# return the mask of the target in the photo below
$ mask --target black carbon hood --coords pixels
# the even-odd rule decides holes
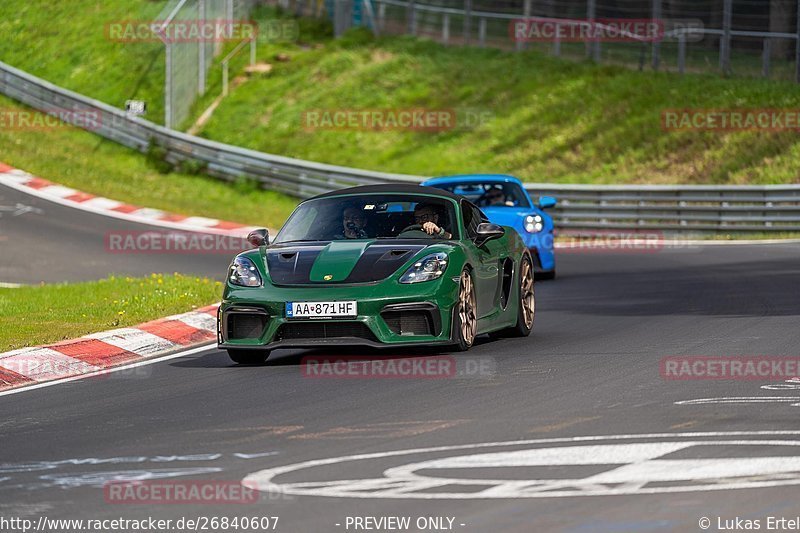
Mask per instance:
[[[266,259],[268,271],[273,283],[277,285],[298,285],[344,283],[364,283],[382,280],[392,275],[401,267],[423,249],[433,243],[426,242],[420,243],[419,239],[412,240],[372,241],[334,241],[327,243],[274,245],[266,250]]]

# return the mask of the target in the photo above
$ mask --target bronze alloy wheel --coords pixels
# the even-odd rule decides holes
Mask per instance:
[[[473,344],[476,334],[477,326],[476,303],[476,299],[474,287],[471,276],[466,269],[462,273],[460,282],[459,299],[459,320],[461,331],[461,337],[467,348]]]
[[[535,308],[534,287],[534,276],[532,266],[530,260],[523,260],[520,275],[520,303],[523,321],[526,328],[531,329],[533,324]]]

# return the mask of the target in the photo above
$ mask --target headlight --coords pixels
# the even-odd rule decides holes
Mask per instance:
[[[400,279],[400,283],[412,283],[428,281],[437,279],[442,276],[447,266],[447,254],[439,252],[429,255],[415,262],[403,275]]]
[[[248,257],[236,257],[230,267],[229,276],[230,284],[248,287],[256,287],[262,285],[262,280],[260,275],[253,262]]]
[[[539,215],[528,215],[525,220],[525,229],[530,233],[537,233],[543,229],[543,218]]]

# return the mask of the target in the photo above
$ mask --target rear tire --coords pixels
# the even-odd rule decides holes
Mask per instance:
[[[239,364],[251,366],[252,365],[259,365],[264,364],[269,356],[270,352],[269,350],[253,350],[231,349],[227,350],[230,359]]]
[[[474,285],[471,275],[468,269],[464,268],[460,277],[458,301],[453,307],[452,336],[454,343],[453,347],[455,351],[466,351],[473,345],[477,332],[477,306]]]
[[[527,337],[531,332],[533,327],[535,311],[534,280],[533,264],[530,257],[526,252],[523,256],[520,262],[518,285],[518,299],[519,303],[516,324],[512,327],[502,331],[505,335],[516,337]]]

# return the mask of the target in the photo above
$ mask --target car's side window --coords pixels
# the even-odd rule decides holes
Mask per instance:
[[[468,201],[464,200],[461,204],[462,214],[467,238],[474,239],[477,234],[477,227],[482,221],[483,215],[479,209]]]

